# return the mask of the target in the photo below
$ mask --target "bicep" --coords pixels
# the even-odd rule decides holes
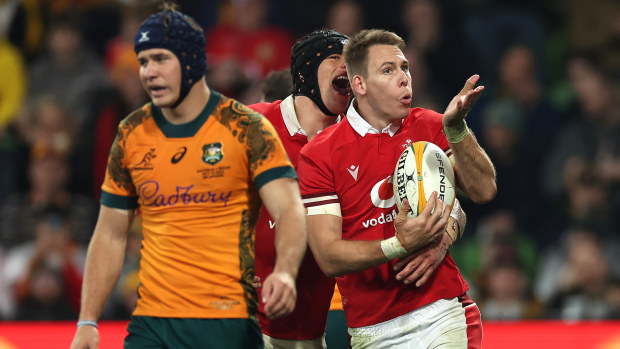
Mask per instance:
[[[335,247],[334,242],[338,241],[342,239],[342,219],[341,217],[329,214],[307,215],[308,233],[308,242],[317,260],[320,260],[322,255],[326,254],[330,251],[330,247]]]
[[[297,180],[291,178],[285,177],[272,180],[263,185],[259,190],[259,194],[263,203],[274,220],[278,221],[282,213],[290,209],[298,209],[303,211],[303,206],[301,202],[301,197]]]
[[[105,205],[101,205],[99,215],[95,229],[95,235],[108,238],[115,240],[121,239],[122,240],[126,239],[127,233],[134,217],[134,210],[129,210],[113,208]]]

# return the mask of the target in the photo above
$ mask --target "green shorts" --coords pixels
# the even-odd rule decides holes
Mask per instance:
[[[345,316],[344,311],[340,310],[329,310],[327,318],[327,325],[325,337],[327,348],[332,349],[349,348],[348,329]]]
[[[200,348],[208,349],[231,348],[263,348],[262,334],[258,325],[253,319],[206,319],[184,318],[166,318],[142,316],[132,316],[127,329],[128,334],[124,342],[124,348],[129,349],[147,348],[151,349]]]

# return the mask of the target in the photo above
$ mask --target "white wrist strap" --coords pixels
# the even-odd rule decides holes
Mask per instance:
[[[384,254],[388,260],[392,260],[397,258],[401,258],[407,255],[408,253],[397,238],[396,235],[392,237],[381,241],[381,248]]]

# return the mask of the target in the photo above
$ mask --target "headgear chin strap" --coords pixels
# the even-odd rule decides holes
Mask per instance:
[[[178,106],[185,98],[194,84],[199,81],[206,74],[206,40],[202,29],[192,18],[180,12],[172,10],[164,10],[152,15],[142,23],[134,39],[134,47],[136,54],[145,49],[160,48],[167,49],[174,53],[180,62],[182,78],[179,98],[171,108]]]
[[[344,44],[348,41],[348,37],[333,30],[325,29],[321,29],[313,32],[301,40],[292,48],[291,57],[291,71],[294,88],[293,96],[303,95],[311,99],[320,109],[325,115],[336,116],[338,115],[327,109],[322,100],[318,82],[318,68],[323,60],[333,54],[342,54]]]

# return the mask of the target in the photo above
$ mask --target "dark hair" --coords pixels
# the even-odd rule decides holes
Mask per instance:
[[[277,100],[282,100],[291,94],[293,90],[293,84],[291,76],[289,69],[281,69],[283,70],[272,71],[267,75],[263,81],[262,90],[263,97],[266,102],[273,102]]]

